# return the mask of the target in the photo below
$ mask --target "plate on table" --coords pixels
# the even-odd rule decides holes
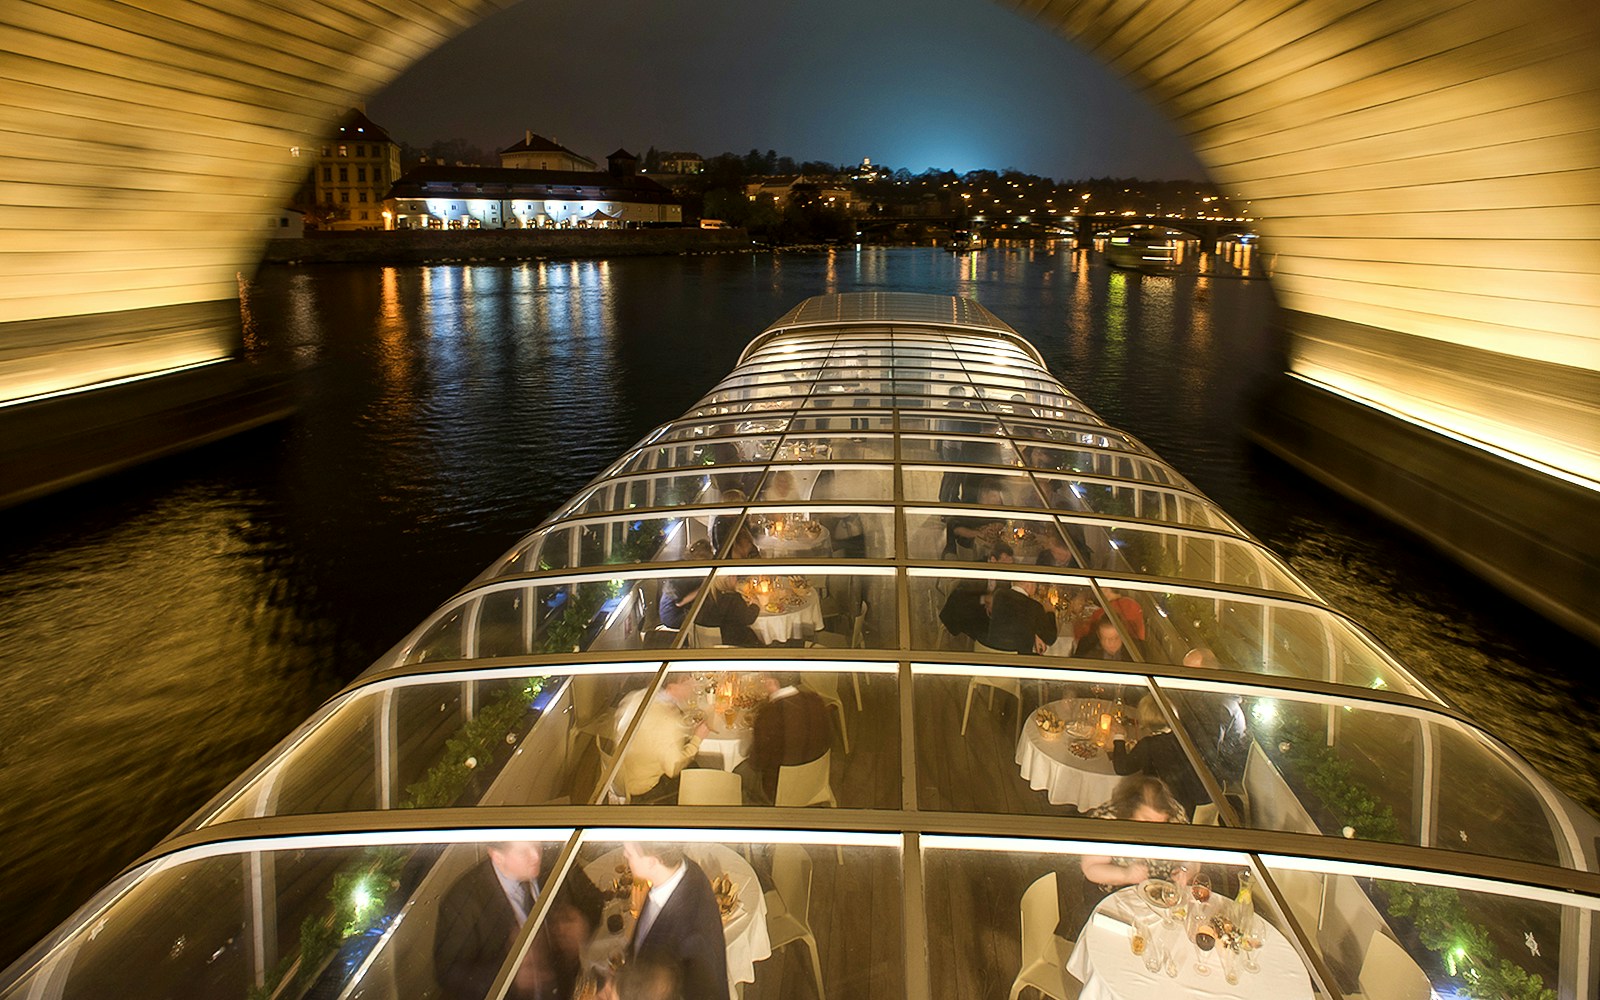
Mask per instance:
[[[1157,909],[1170,909],[1178,903],[1182,896],[1182,891],[1175,883],[1162,879],[1150,878],[1139,885],[1139,893],[1147,904]]]
[[[1073,722],[1067,728],[1067,734],[1074,739],[1087,739],[1093,735],[1093,727],[1087,723],[1083,722]]]

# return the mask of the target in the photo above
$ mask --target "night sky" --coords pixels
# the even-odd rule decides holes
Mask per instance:
[[[458,35],[367,102],[368,113],[397,139],[423,147],[434,140],[461,138],[491,153],[514,143],[530,128],[598,161],[620,145],[640,155],[650,146],[713,154],[771,149],[796,159],[856,163],[864,156],[894,168],[1014,168],[1063,180],[1105,175],[1199,180],[1205,173],[1171,124],[1121,80],[1075,46],[987,0],[810,0],[804,4],[729,0],[529,0]]]

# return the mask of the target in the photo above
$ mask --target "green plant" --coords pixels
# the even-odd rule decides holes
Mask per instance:
[[[545,624],[542,645],[543,652],[557,653],[574,652],[579,651],[591,620],[609,596],[609,584],[586,583],[576,585],[569,591],[566,605],[561,614]]]
[[[1381,880],[1375,884],[1385,896],[1387,916],[1410,920],[1422,946],[1439,955],[1449,973],[1465,981],[1460,993],[1475,1000],[1556,1000],[1556,992],[1545,987],[1542,977],[1500,956],[1487,927],[1471,918],[1457,889]],[[1318,735],[1299,723],[1288,720],[1277,723],[1263,744],[1276,743],[1275,759],[1319,798],[1335,820],[1364,839],[1402,843],[1401,829],[1391,809],[1353,777],[1352,768]]]
[[[298,952],[284,957],[267,975],[263,983],[247,992],[247,1000],[268,1000],[277,995],[296,996],[306,991],[347,939],[364,933],[388,912],[389,896],[400,886],[400,874],[407,856],[394,847],[373,847],[333,876],[329,893],[330,913],[309,916],[302,922]],[[547,683],[546,676],[531,676],[483,705],[479,712],[446,741],[444,753],[423,778],[408,787],[400,808],[434,808],[452,806],[467,788],[480,762],[486,764],[514,740],[515,730]],[[283,985],[292,968],[293,979]]]

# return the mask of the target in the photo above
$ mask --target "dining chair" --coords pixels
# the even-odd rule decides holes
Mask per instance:
[[[622,778],[622,772],[619,770],[615,779],[606,788],[601,800],[605,804],[626,804],[630,801]],[[615,754],[601,751],[600,758],[600,768],[597,781],[603,781],[607,772],[611,767],[616,758]]]
[[[1373,929],[1368,941],[1359,976],[1360,992],[1345,992],[1344,995],[1352,1000],[1428,1000],[1431,994],[1431,984],[1426,974],[1400,944],[1377,929]]]
[[[765,893],[767,908],[767,924],[771,948],[774,952],[790,943],[802,942],[808,950],[818,1000],[825,1000],[824,985],[817,942],[809,925],[809,907],[812,884],[812,864],[808,854],[799,845],[785,844],[774,847],[771,874],[774,887]]]
[[[1320,928],[1324,879],[1322,874],[1281,869],[1274,872],[1274,878],[1284,903],[1309,934],[1315,936]]]
[[[687,768],[679,773],[678,805],[743,805],[742,780],[739,775],[718,769],[708,768]]]
[[[1205,825],[1216,826],[1220,824],[1219,810],[1216,804],[1211,802],[1197,804],[1190,821],[1194,825]]]
[[[834,648],[849,648],[858,649],[865,648],[864,628],[869,609],[869,603],[862,600],[858,613],[853,617],[851,634],[848,638],[841,633],[824,630],[816,632],[812,637],[812,641],[819,646]],[[864,708],[861,692],[859,675],[851,673],[858,712]]]
[[[708,627],[695,622],[692,626],[692,636],[695,648],[712,648],[722,644],[722,633],[720,627]]]
[[[1015,1000],[1024,989],[1031,987],[1043,996],[1057,1000],[1076,1000],[1082,987],[1065,973],[1065,965],[1072,943],[1059,938],[1054,932],[1060,918],[1057,890],[1057,873],[1051,872],[1035,880],[1023,894],[1020,906],[1021,938],[1021,966],[1010,990],[1010,1000]]]
[[[1013,677],[996,677],[975,675],[970,678],[966,698],[960,735],[965,736],[968,725],[968,720],[974,693],[979,686],[988,687],[988,705],[992,710],[994,702],[994,693],[996,689],[1013,696],[1017,700],[1018,734],[1020,738],[1022,718],[1021,679]]]
[[[808,673],[802,675],[802,684],[821,698],[829,708],[836,711],[845,754],[850,754],[848,730],[842,699],[838,690],[838,675],[827,673]]]
[[[818,759],[805,764],[780,766],[778,781],[774,798],[774,805],[779,808],[792,807],[804,808],[816,805],[824,805],[837,808],[837,800],[831,788],[831,751],[827,751]],[[843,864],[842,847],[836,847],[836,853],[839,863]]]

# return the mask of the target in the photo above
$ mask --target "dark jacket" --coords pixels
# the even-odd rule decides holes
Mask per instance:
[[[707,876],[694,861],[686,859],[684,877],[655,919],[645,940],[633,940],[629,947],[630,958],[642,963],[663,966],[675,970],[679,997],[683,1000],[730,1000],[726,955],[726,944],[719,910]]]
[[[1034,600],[1006,585],[997,588],[993,596],[987,645],[999,649],[1030,654],[1034,652],[1034,638],[1038,637],[1048,645],[1057,639],[1057,628],[1055,617]]]
[[[697,614],[696,623],[704,627],[720,628],[723,644],[744,647],[761,647],[765,645],[750,626],[760,614],[759,607],[748,602],[737,592],[714,592],[705,598]]]
[[[965,635],[977,641],[987,642],[990,624],[990,614],[983,604],[986,588],[982,580],[961,580],[952,590],[940,611],[940,621],[953,636]]]
[[[1175,735],[1169,729],[1143,738],[1130,751],[1123,740],[1115,741],[1109,756],[1117,775],[1139,773],[1158,778],[1165,782],[1188,815],[1192,816],[1196,805],[1211,800],[1200,780],[1191,767]]]
[[[435,978],[451,1000],[479,1000],[486,996],[519,931],[516,916],[488,857],[462,874],[446,892],[440,904],[435,925],[434,952]],[[579,955],[564,953],[553,944],[548,929],[554,921],[580,919],[587,922],[590,931],[597,927],[603,902],[596,888],[576,867],[569,874],[546,919],[545,928],[533,942],[530,961],[538,965],[540,986],[531,992],[517,990],[515,983],[507,996],[521,1000],[562,1000],[571,996],[580,967]],[[552,860],[547,851],[546,866]]]
[[[751,751],[748,758],[760,779],[769,802],[775,798],[780,767],[807,763],[817,760],[831,747],[831,724],[826,703],[813,691],[801,689],[794,694],[764,703],[754,720]]]

